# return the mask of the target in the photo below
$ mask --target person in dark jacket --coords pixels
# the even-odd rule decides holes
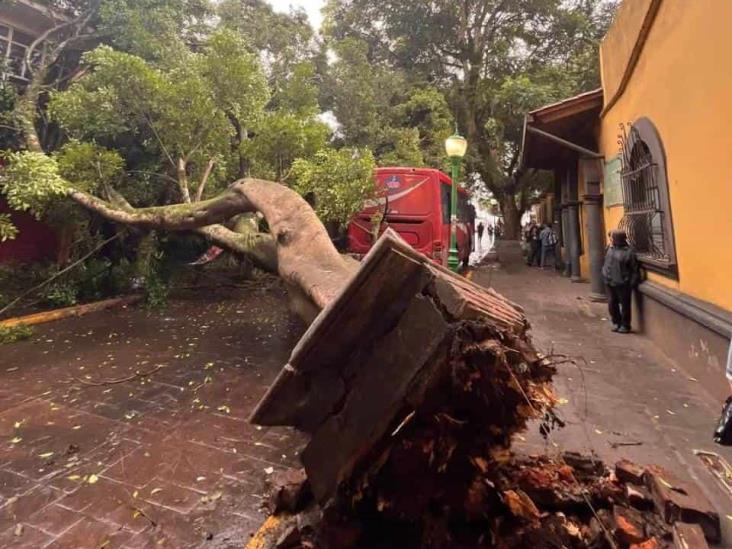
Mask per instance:
[[[609,311],[613,326],[612,331],[620,333],[629,333],[631,329],[631,300],[632,292],[639,282],[639,272],[636,254],[628,245],[626,233],[621,230],[613,230],[610,234],[612,243],[607,250],[602,271],[603,278],[608,289],[609,303]]]
[[[526,233],[526,239],[528,246],[527,265],[531,266],[540,264],[541,246],[540,233],[541,229],[539,226],[532,222]]]

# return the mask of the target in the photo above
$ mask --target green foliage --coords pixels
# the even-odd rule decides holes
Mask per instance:
[[[18,229],[12,222],[10,214],[4,213],[0,215],[0,243],[5,241],[14,239],[18,233]]]
[[[616,2],[609,0],[506,0],[406,2],[386,0],[328,0],[324,30],[338,58],[328,76],[329,97],[342,128],[345,145],[375,144],[374,148],[380,158],[380,133],[372,127],[420,128],[420,148],[428,165],[441,164],[441,141],[450,125],[450,114],[454,112],[470,146],[465,162],[472,180],[480,181],[506,205],[512,202],[502,198],[530,196],[537,179],[526,174],[518,161],[524,114],[540,106],[599,86],[598,44],[612,18]],[[403,134],[395,133],[403,141],[391,147],[409,150]],[[391,151],[385,152],[385,159],[392,160]],[[423,106],[432,114],[424,117]]]
[[[164,309],[167,305],[170,292],[170,285],[157,274],[150,277],[146,280],[145,293],[146,304],[149,309],[156,310]]]
[[[265,0],[220,0],[216,6],[216,11],[220,18],[222,26],[233,31],[248,39],[251,50],[265,59],[271,84],[275,90],[281,88],[280,83],[289,79],[296,65],[304,61],[311,60],[315,54],[313,35],[313,31],[308,22],[307,15],[301,10],[284,13],[275,12],[270,3]]]
[[[293,166],[293,176],[296,182],[294,187],[302,196],[311,193],[315,196],[315,210],[323,222],[347,222],[352,216],[363,208],[364,201],[374,196],[375,188],[373,181],[373,171],[375,167],[375,161],[370,151],[360,151],[352,149],[324,149],[316,154],[313,160],[296,160]]]
[[[399,126],[407,128],[414,128],[418,130],[418,144],[424,158],[424,163],[429,166],[436,167],[442,166],[445,162],[444,151],[444,140],[454,132],[454,120],[450,108],[444,94],[439,90],[433,87],[417,87],[411,91],[404,102],[397,105],[394,110],[395,123]]]
[[[66,307],[76,305],[78,302],[78,290],[73,281],[61,281],[52,284],[45,288],[42,294],[45,303],[53,307]]]
[[[444,94],[438,89],[411,82],[406,71],[374,62],[370,59],[368,43],[356,37],[348,37],[332,44],[338,59],[333,63],[324,85],[329,102],[340,125],[339,130],[346,145],[368,147],[374,151],[379,165],[396,165],[441,167],[444,161],[443,141],[453,130],[453,118]]]
[[[52,200],[66,195],[69,189],[68,183],[60,176],[58,164],[55,159],[42,153],[22,151],[7,153],[8,164],[0,177],[0,191],[4,194],[9,205],[13,208],[20,211],[30,211],[37,217],[41,216]]]
[[[206,30],[207,20],[211,14],[210,2],[206,0],[103,0],[95,25],[100,35],[116,48],[152,60],[159,60],[181,48],[184,44],[194,41]],[[80,0],[73,0],[76,4]]]
[[[18,148],[20,135],[16,128],[16,121],[14,117],[14,111],[17,100],[17,92],[14,86],[5,80],[0,83],[0,150],[12,150]],[[4,60],[0,59],[0,72],[3,68]]]
[[[380,147],[376,149],[379,153],[379,164],[383,166],[407,166],[420,167],[424,165],[424,159],[423,152],[421,148],[419,132],[418,128],[384,128],[380,134],[381,140]]]
[[[258,176],[281,181],[287,174],[296,158],[309,158],[325,146],[330,133],[329,128],[323,123],[312,117],[303,118],[291,113],[281,111],[277,111],[264,116],[260,123],[255,127],[256,137],[244,143],[242,150],[250,160],[252,169]]]
[[[75,189],[93,193],[104,184],[113,184],[121,174],[125,163],[118,152],[109,150],[90,142],[82,142],[73,140],[63,146],[56,156],[59,173],[65,180],[74,182]]]
[[[24,324],[18,324],[13,326],[7,327],[0,326],[0,344],[5,344],[14,343],[23,340],[28,339],[33,336],[34,331],[32,327]]]
[[[199,65],[198,69],[209,84],[215,105],[224,112],[233,115],[244,126],[250,126],[260,118],[263,110],[270,97],[270,91],[264,74],[256,56],[248,51],[248,44],[242,37],[228,30],[217,30],[208,40],[203,49],[203,54],[195,59]]]

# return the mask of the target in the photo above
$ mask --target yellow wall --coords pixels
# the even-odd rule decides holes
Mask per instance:
[[[626,0],[618,8],[614,18],[614,22],[602,42],[600,49],[600,57],[603,93],[606,101],[617,92],[624,72],[633,50],[637,38],[641,30],[645,16],[654,0]]]
[[[679,283],[656,275],[651,278],[695,297],[732,311],[732,176],[732,75],[726,55],[732,51],[732,33],[728,24],[732,19],[732,0],[663,0],[626,90],[601,120],[600,147],[607,160],[617,155],[619,125],[647,116],[658,130],[666,152],[668,180],[679,273]],[[603,71],[608,77],[622,73],[625,56],[613,57],[611,51],[603,45]],[[622,206],[606,209],[605,221],[608,228],[616,227],[622,215]],[[626,0],[624,7],[637,1]],[[617,31],[612,29],[608,37]]]

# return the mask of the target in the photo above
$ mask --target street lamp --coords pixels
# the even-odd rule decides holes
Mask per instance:
[[[451,172],[452,183],[451,187],[450,228],[450,245],[447,265],[452,271],[457,272],[460,263],[457,246],[457,200],[458,196],[457,191],[460,167],[460,163],[466,152],[468,140],[456,133],[446,139],[445,144],[445,150],[451,162]]]

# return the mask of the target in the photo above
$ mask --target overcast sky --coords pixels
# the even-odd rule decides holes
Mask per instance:
[[[290,7],[303,8],[307,13],[312,25],[316,30],[319,29],[322,19],[320,11],[326,0],[269,0],[269,1],[277,11],[288,12]]]

